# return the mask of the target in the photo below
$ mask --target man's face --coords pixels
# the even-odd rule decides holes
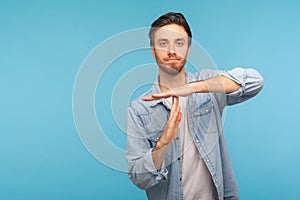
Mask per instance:
[[[154,41],[152,49],[152,54],[155,58],[158,65],[161,70],[169,74],[175,75],[179,73],[184,72],[183,70],[189,50],[188,39],[188,35],[183,27],[176,24],[169,24],[171,25],[166,25],[158,29],[157,30],[154,35]]]

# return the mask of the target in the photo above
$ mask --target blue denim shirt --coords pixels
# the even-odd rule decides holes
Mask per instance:
[[[220,75],[228,77],[241,85],[240,89],[230,94],[216,93],[194,93],[189,96],[186,108],[189,127],[192,134],[193,140],[210,173],[218,194],[219,199],[239,199],[238,189],[231,166],[223,132],[222,119],[222,113],[226,105],[231,105],[242,102],[256,95],[263,88],[263,79],[259,73],[252,69],[236,68],[230,71],[210,70],[202,70],[196,74],[186,73],[187,82],[199,81]],[[160,171],[156,170],[152,158],[151,152],[162,133],[169,116],[170,110],[164,105],[162,99],[148,102],[140,100],[142,96],[149,96],[160,91],[157,81],[150,90],[135,100],[128,106],[127,121],[127,151],[128,173],[129,177],[134,184],[145,191],[149,200],[175,200],[184,199],[181,179],[182,175],[182,159],[177,159],[182,157],[180,142],[180,131],[169,146],[166,153]]]

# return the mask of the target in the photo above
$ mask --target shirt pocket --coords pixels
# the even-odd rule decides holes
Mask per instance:
[[[215,116],[213,111],[214,107],[214,105],[211,99],[208,99],[207,101],[203,103],[199,106],[194,109],[193,114],[194,123],[193,124],[197,126],[198,131],[201,133],[209,134],[210,133],[216,133],[217,127]]]

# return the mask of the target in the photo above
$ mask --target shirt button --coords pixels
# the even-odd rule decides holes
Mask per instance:
[[[219,179],[215,178],[215,182],[218,182],[218,180]]]
[[[180,157],[177,159],[180,160]]]
[[[160,139],[157,137],[156,140],[157,141]]]
[[[179,137],[175,138],[178,140],[179,140]]]
[[[182,181],[182,178],[180,176],[180,181]]]
[[[199,140],[196,140],[196,143],[199,143]]]
[[[205,111],[207,114],[208,110],[208,109],[206,109]]]

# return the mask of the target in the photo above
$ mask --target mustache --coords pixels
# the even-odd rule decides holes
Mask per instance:
[[[180,60],[183,58],[176,56],[170,56],[172,57],[163,58],[164,61],[175,60]]]

